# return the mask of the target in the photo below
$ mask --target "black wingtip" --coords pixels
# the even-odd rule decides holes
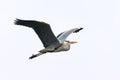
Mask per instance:
[[[22,20],[17,18],[14,20],[14,24],[17,25],[21,25],[22,24]]]
[[[73,32],[76,33],[83,29],[84,28],[80,28],[75,31]]]
[[[80,28],[81,31],[83,28]]]
[[[14,24],[17,25],[19,24],[20,19],[15,18],[17,19],[14,20]]]

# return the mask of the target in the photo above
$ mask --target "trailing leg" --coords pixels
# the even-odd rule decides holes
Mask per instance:
[[[31,58],[30,56],[29,59],[32,59],[41,55],[46,54],[44,53],[40,53],[36,54],[32,54]]]

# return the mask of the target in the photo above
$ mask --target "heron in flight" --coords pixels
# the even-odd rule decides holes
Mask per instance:
[[[46,53],[49,52],[53,52],[68,51],[70,48],[70,44],[78,43],[75,41],[67,41],[66,38],[72,33],[76,33],[83,29],[84,28],[74,28],[67,31],[65,31],[61,33],[56,37],[52,31],[50,25],[44,22],[37,21],[33,20],[26,20],[16,19],[14,23],[16,24],[14,25],[19,25],[26,26],[33,29],[36,33],[42,42],[44,47],[45,47],[44,49],[40,50],[38,54],[34,54],[30,57],[28,58],[31,59]]]

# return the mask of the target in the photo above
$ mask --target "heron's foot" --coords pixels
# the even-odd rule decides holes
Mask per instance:
[[[30,56],[29,59],[33,59],[33,58],[37,57],[37,54],[32,54],[31,58]]]

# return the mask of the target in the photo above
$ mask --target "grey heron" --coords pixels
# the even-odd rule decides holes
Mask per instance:
[[[16,24],[14,25],[19,25],[26,26],[33,29],[36,33],[42,42],[44,47],[45,47],[44,49],[40,50],[38,54],[34,54],[30,57],[28,58],[31,59],[46,53],[49,52],[53,52],[68,51],[70,48],[70,44],[78,43],[75,41],[67,41],[66,38],[72,33],[76,33],[83,29],[84,28],[74,28],[67,31],[65,31],[61,33],[56,37],[52,31],[50,25],[44,22],[37,21],[33,20],[28,20],[16,19],[14,23]]]

